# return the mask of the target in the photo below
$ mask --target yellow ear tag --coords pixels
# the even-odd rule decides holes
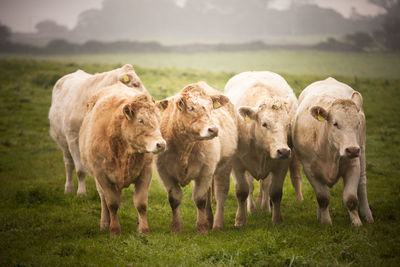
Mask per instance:
[[[320,121],[322,121],[326,119],[323,117],[319,114],[318,114],[317,119]]]
[[[131,120],[131,119],[128,114],[125,114],[126,118],[128,121]]]
[[[248,122],[250,122],[251,119],[250,118],[247,114],[245,117],[245,121]]]
[[[213,108],[216,109],[220,107],[221,107],[221,105],[219,101],[215,100],[213,103]]]
[[[127,83],[131,80],[130,79],[128,75],[125,75],[124,78],[124,82]]]

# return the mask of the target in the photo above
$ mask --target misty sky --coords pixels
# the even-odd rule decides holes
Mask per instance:
[[[5,24],[11,27],[13,31],[20,32],[31,32],[35,31],[35,25],[42,20],[51,19],[71,29],[76,25],[78,15],[83,11],[92,8],[101,8],[103,0],[70,0],[66,1],[44,0],[0,0],[0,21]],[[373,16],[385,12],[382,8],[372,4],[365,0],[270,0],[267,7],[278,9],[284,9],[289,7],[293,2],[300,3],[314,3],[321,7],[329,8],[333,8],[347,18],[352,14],[353,9],[358,13],[364,15],[369,15]],[[174,0],[179,5],[184,5],[187,0]]]

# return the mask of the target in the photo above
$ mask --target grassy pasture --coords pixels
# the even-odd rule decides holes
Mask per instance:
[[[279,73],[283,73],[299,75],[310,75],[329,76],[336,75],[349,77],[380,78],[400,78],[400,53],[386,53],[330,52],[307,50],[265,50],[263,51],[225,52],[172,53],[158,53],[104,54],[64,55],[43,55],[29,56],[36,59],[43,60],[54,60],[64,62],[75,62],[79,64],[93,63],[114,64],[120,64],[128,62],[133,62],[140,66],[148,68],[165,68],[192,69],[218,72],[222,71],[233,72],[240,72],[250,70],[272,70]],[[26,56],[14,55],[0,55],[0,57],[13,58]]]
[[[354,74],[335,77],[360,91],[364,97],[364,106],[367,119],[367,168],[369,201],[376,223],[358,228],[352,227],[346,210],[341,200],[342,182],[338,183],[331,191],[330,209],[333,222],[333,226],[322,226],[317,222],[315,197],[309,182],[304,177],[303,184],[304,203],[297,202],[289,178],[285,181],[282,209],[284,220],[283,225],[271,225],[271,215],[260,211],[248,217],[248,224],[239,230],[233,227],[236,208],[236,202],[232,185],[225,208],[225,231],[211,232],[205,236],[197,234],[195,228],[196,211],[191,196],[192,186],[185,187],[181,211],[184,225],[182,234],[170,235],[170,210],[165,191],[155,174],[150,189],[148,213],[151,233],[148,237],[136,234],[136,213],[132,200],[133,191],[131,187],[125,190],[119,214],[123,234],[118,238],[110,238],[108,232],[99,232],[100,203],[92,177],[87,178],[87,197],[79,197],[63,194],[65,178],[62,154],[48,134],[49,125],[47,115],[50,103],[52,86],[59,77],[80,68],[90,72],[99,72],[119,67],[114,63],[76,63],[44,61],[1,59],[0,67],[0,266],[60,266],[64,265],[111,266],[295,266],[398,266],[400,262],[400,164],[399,160],[400,131],[400,83],[398,69],[389,69],[386,78],[353,78]],[[136,67],[137,72],[150,92],[158,99],[172,94],[190,82],[204,80],[217,89],[222,89],[227,80],[239,69],[227,69],[232,72],[208,72],[200,70],[156,69]],[[307,85],[315,80],[325,78],[326,72],[315,70],[309,75],[283,74],[297,94]],[[119,62],[136,62],[130,58],[123,60],[122,55]],[[276,67],[275,71],[282,73],[282,69]]]

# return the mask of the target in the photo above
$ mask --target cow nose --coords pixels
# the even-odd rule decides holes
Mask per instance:
[[[277,152],[279,158],[281,159],[285,159],[289,157],[290,155],[291,150],[286,148],[280,148],[282,149],[278,149]]]
[[[218,131],[219,131],[217,127],[210,127],[209,129],[208,127],[208,132],[210,136],[216,136],[218,135]]]
[[[359,156],[360,148],[358,147],[349,147],[345,149],[346,156],[350,157],[351,158],[357,157]]]
[[[157,151],[164,151],[166,146],[165,142],[163,141],[161,142],[157,142],[156,145]]]

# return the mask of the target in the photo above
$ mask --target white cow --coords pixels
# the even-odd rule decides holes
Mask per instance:
[[[365,143],[365,118],[362,106],[363,100],[360,94],[347,85],[331,78],[325,80],[314,82],[303,91],[299,98],[299,105],[292,130],[294,141],[295,152],[302,163],[306,175],[314,189],[318,204],[318,218],[321,223],[332,224],[328,208],[330,197],[328,187],[332,187],[342,176],[344,182],[343,201],[347,208],[351,221],[354,226],[362,225],[357,208],[359,200],[361,215],[365,217],[367,222],[373,222],[373,218],[368,204],[366,188]]]
[[[299,162],[295,158],[291,158],[291,151],[290,147],[291,139],[290,127],[297,108],[297,100],[291,88],[281,76],[272,72],[263,71],[261,72],[245,72],[237,75],[230,79],[225,88],[225,93],[237,109],[240,115],[238,121],[238,132],[239,136],[238,151],[235,157],[233,167],[233,175],[236,182],[236,189],[243,192],[250,189],[250,193],[248,201],[248,210],[254,209],[255,204],[252,196],[253,184],[251,176],[246,183],[245,172],[249,173],[257,180],[265,180],[271,174],[271,181],[262,182],[262,194],[266,194],[263,198],[263,206],[269,206],[269,194],[273,204],[272,222],[277,223],[282,221],[280,205],[283,183],[288,169],[291,164],[291,178],[299,199],[302,199],[301,190],[301,174]],[[244,224],[246,217],[242,217]]]
[[[52,96],[52,101],[49,113],[50,129],[50,134],[57,144],[62,149],[66,172],[65,194],[74,192],[73,175],[73,170],[76,169],[78,180],[78,186],[77,195],[86,194],[85,179],[86,175],[86,171],[81,162],[79,151],[79,131],[86,112],[86,106],[89,99],[94,93],[107,86],[122,82],[127,86],[117,87],[127,89],[131,87],[142,92],[148,93],[133,69],[131,64],[127,64],[122,67],[111,71],[92,75],[80,70],[64,76],[57,81],[53,89]]]

